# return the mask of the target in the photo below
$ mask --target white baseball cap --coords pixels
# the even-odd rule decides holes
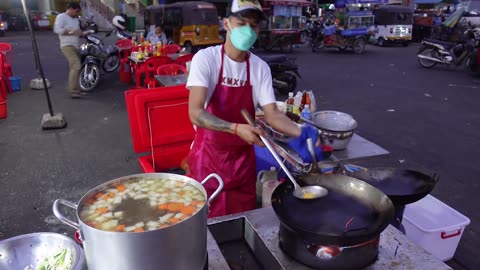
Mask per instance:
[[[243,13],[243,11],[250,10],[255,10],[261,12],[259,13],[263,13],[262,7],[258,0],[233,0],[232,3],[231,8],[231,12],[232,14]]]

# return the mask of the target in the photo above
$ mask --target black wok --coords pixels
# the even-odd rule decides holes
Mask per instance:
[[[282,225],[296,233],[304,239],[314,243],[325,245],[350,246],[368,241],[377,236],[387,227],[394,214],[394,207],[390,199],[383,193],[371,185],[354,178],[342,175],[321,175],[301,179],[306,185],[319,185],[328,189],[328,195],[322,198],[309,200],[302,200],[293,196],[293,185],[289,182],[285,182],[279,185],[272,194],[272,206]]]
[[[368,183],[379,189],[389,197],[395,205],[403,205],[415,202],[423,198],[432,191],[439,179],[437,175],[430,176],[417,171],[383,167],[372,168],[361,170],[356,172],[348,173],[348,175]]]

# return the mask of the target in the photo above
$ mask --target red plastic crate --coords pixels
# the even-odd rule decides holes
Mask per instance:
[[[183,86],[165,87],[146,89],[130,90],[125,92],[126,103],[134,151],[137,153],[149,153],[139,158],[139,162],[144,172],[160,172],[175,167],[180,167],[182,162],[186,158],[195,135],[193,127],[188,114],[188,99],[189,91]]]

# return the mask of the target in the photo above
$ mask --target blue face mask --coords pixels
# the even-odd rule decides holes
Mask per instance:
[[[241,51],[247,51],[252,47],[255,42],[257,38],[257,34],[256,33],[251,27],[247,25],[241,26],[234,28],[232,28],[229,21],[228,22],[231,30],[230,33],[230,39],[235,48]]]

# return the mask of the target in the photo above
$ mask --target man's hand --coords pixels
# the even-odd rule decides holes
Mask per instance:
[[[254,144],[263,147],[264,145],[259,136],[265,136],[265,135],[262,130],[259,129],[248,124],[235,124],[233,125],[238,125],[236,128],[236,134],[245,141],[251,145]]]
[[[80,29],[74,30],[68,30],[68,29],[64,31],[64,35],[78,35],[78,36],[82,34],[82,31]]]
[[[320,146],[320,141],[318,131],[317,129],[308,125],[304,125],[306,126],[302,127],[300,136],[295,138],[291,140],[288,144],[293,150],[295,150],[305,163],[312,163],[312,157],[308,149],[307,139],[311,138],[313,142],[314,146],[315,155],[317,160],[322,160],[322,149]]]

